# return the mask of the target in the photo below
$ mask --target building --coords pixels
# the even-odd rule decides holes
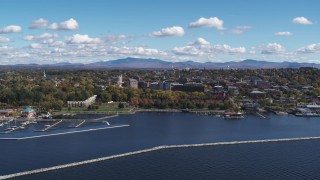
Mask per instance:
[[[70,107],[89,107],[87,106],[94,104],[92,103],[96,103],[95,102],[97,95],[95,95],[83,101],[67,101],[67,106]]]
[[[121,73],[121,75],[117,77],[117,84],[115,84],[119,87],[122,87],[123,82],[122,78],[123,80],[122,75]]]
[[[159,83],[158,82],[154,82],[150,84],[149,87],[151,89],[159,89]]]
[[[149,88],[149,82],[143,81],[139,81],[138,84],[138,88],[142,89]]]
[[[162,88],[160,89],[165,90],[167,91],[168,89],[170,91],[172,88],[172,84],[174,84],[174,81],[164,81],[162,84]]]
[[[36,113],[37,112],[33,111],[35,110],[29,107],[27,108],[26,108],[23,110],[21,115],[22,117],[31,118],[35,117]]]
[[[269,89],[271,87],[271,83],[267,81],[257,81],[257,83],[256,87],[258,88],[265,89]]]
[[[239,88],[235,86],[228,86],[228,92],[231,94],[235,95],[239,95]]]
[[[196,85],[190,84],[186,84],[184,85],[176,85],[172,87],[172,90],[175,91],[193,92],[204,92],[205,89],[203,85]]]
[[[128,87],[136,89],[138,88],[138,81],[136,79],[132,79],[130,78],[128,82]]]
[[[16,110],[12,109],[0,109],[0,117],[6,117],[11,116],[14,112]]]
[[[224,87],[222,86],[217,85],[215,86],[214,86],[213,90],[215,93],[219,93],[224,92]]]
[[[265,98],[266,94],[266,93],[261,91],[255,90],[253,91],[251,91],[249,95],[251,97],[249,98],[256,99],[260,99]]]

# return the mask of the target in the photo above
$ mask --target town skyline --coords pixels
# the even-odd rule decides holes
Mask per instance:
[[[0,65],[17,64],[50,64],[62,62],[79,63],[89,63],[129,57],[162,59],[167,61],[176,62],[191,60],[197,62],[218,62],[239,61],[247,59],[252,59],[279,62],[285,61],[307,63],[320,63],[318,56],[320,52],[319,35],[319,16],[316,9],[320,3],[314,0],[303,1],[281,2],[274,1],[262,2],[251,1],[239,2],[233,0],[225,1],[212,1],[186,2],[182,4],[175,2],[166,3],[160,2],[150,2],[141,0],[136,2],[124,1],[101,2],[53,1],[42,2],[33,0],[24,2],[10,1],[1,1],[0,14],[4,17],[0,24]]]

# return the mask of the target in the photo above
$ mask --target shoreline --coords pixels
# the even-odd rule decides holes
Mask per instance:
[[[119,158],[126,157],[134,155],[142,154],[165,149],[184,148],[206,147],[215,146],[235,145],[242,144],[267,143],[278,142],[302,141],[305,140],[319,140],[320,136],[316,136],[318,137],[309,137],[293,138],[271,139],[261,140],[239,141],[222,142],[195,144],[173,145],[163,145],[141,150],[129,152],[121,154],[113,155],[99,158],[82,161],[64,164],[63,165],[59,165],[46,168],[42,168],[33,170],[20,172],[6,175],[2,175],[0,176],[0,180],[6,179],[23,176],[31,175],[56,170],[73,167],[90,164],[92,163],[104,161]]]

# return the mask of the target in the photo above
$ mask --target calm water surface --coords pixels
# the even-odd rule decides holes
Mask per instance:
[[[153,152],[104,161],[86,165],[63,169],[17,178],[18,179],[35,179],[50,180],[63,179],[70,180],[85,179],[89,180],[94,179],[100,180],[105,179],[119,179],[123,180],[128,179],[154,179],[156,180],[161,179],[165,180],[172,179],[208,179],[223,180],[230,179],[234,180],[267,179],[276,179],[281,180],[288,179],[292,180],[311,179],[320,179],[320,173],[319,169],[320,159],[320,155],[316,152],[320,151],[320,140],[302,140],[304,141],[262,143],[204,147],[179,148],[175,149],[166,149]]]
[[[151,112],[145,113],[141,112],[134,115],[122,115],[108,120],[112,125],[117,124],[130,124],[130,127],[126,127],[115,129],[108,129],[104,130],[73,134],[15,141],[0,141],[0,175],[53,166],[67,163],[80,161],[139,150],[161,145],[187,144],[196,143],[202,143],[226,141],[251,140],[299,137],[320,136],[320,118],[304,118],[292,116],[277,116],[270,114],[268,119],[261,119],[257,116],[252,115],[240,120],[226,120],[213,116],[199,116],[194,114],[182,113],[155,113]],[[174,153],[179,154],[180,150],[160,151],[156,157],[167,157],[166,153]],[[263,147],[253,145],[261,154],[266,153]],[[320,152],[311,146],[305,148],[307,151]],[[238,145],[234,148],[229,148],[236,152],[243,145]],[[184,152],[192,154],[192,150],[185,149]],[[153,156],[152,154],[146,154],[146,157]],[[219,153],[214,147],[212,151]],[[216,154],[211,155],[207,154],[209,156],[220,156]],[[168,157],[177,157],[174,155],[168,155]],[[206,152],[211,152],[210,147]],[[121,159],[115,161],[122,161]]]

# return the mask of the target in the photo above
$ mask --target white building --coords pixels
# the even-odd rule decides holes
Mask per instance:
[[[67,106],[70,107],[88,107],[90,105],[94,104],[96,99],[97,95],[95,95],[83,101],[67,101]]]

